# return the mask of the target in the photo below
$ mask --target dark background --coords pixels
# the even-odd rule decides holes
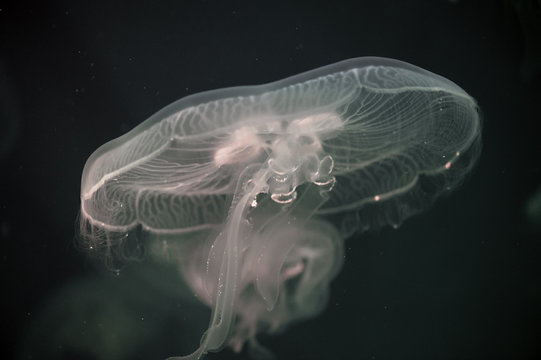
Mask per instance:
[[[483,154],[471,178],[455,193],[396,230],[386,229],[346,240],[346,265],[333,283],[330,304],[321,316],[290,327],[284,334],[261,339],[281,359],[541,359],[541,219],[526,215],[526,204],[541,183],[541,140],[538,129],[541,116],[541,26],[539,1],[510,1],[376,0],[370,1],[289,2],[229,1],[173,1],[95,2],[49,1],[0,5],[0,201],[2,341],[2,359],[161,359],[190,351],[179,346],[182,335],[175,331],[175,319],[183,316],[174,305],[174,274],[167,272],[152,279],[153,265],[138,262],[116,277],[102,270],[75,248],[81,171],[87,158],[99,145],[121,135],[169,103],[187,95],[214,88],[265,83],[348,58],[364,56],[383,56],[407,61],[451,79],[477,99],[483,114]],[[245,358],[225,351],[209,357],[214,359]],[[196,328],[191,336],[200,338]]]

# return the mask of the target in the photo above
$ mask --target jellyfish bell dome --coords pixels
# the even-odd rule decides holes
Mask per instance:
[[[453,82],[410,64],[386,58],[356,58],[330,65],[269,84],[216,90],[186,97],[166,107],[128,133],[100,147],[89,159],[84,168],[81,189],[81,233],[89,248],[103,247],[110,254],[123,246],[127,233],[138,227],[155,239],[164,234],[174,243],[195,242],[191,248],[170,246],[169,255],[178,259],[179,269],[193,291],[212,311],[210,323],[199,348],[192,355],[181,359],[198,359],[209,351],[216,351],[227,345],[239,352],[245,342],[257,349],[257,334],[285,328],[291,321],[316,315],[323,308],[330,283],[343,262],[343,240],[353,232],[386,225],[398,226],[404,219],[424,209],[442,194],[456,187],[475,164],[480,150],[481,121],[475,100]]]

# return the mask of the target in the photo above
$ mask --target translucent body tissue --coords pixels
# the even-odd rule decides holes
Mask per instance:
[[[88,159],[83,173],[81,191],[81,237],[88,251],[100,251],[111,264],[118,258],[129,258],[134,234],[145,233],[148,252],[159,258],[174,262],[194,295],[211,310],[210,321],[199,346],[192,354],[171,359],[199,359],[206,353],[228,346],[239,352],[247,342],[255,355],[268,353],[257,343],[257,334],[280,331],[293,321],[317,315],[325,306],[331,281],[339,271],[344,258],[344,240],[354,232],[389,225],[397,227],[408,217],[425,209],[439,196],[456,187],[475,164],[480,150],[481,124],[476,101],[450,80],[403,62],[381,58],[357,58],[324,67],[269,84],[216,90],[186,97],[166,107],[128,133],[102,146]]]

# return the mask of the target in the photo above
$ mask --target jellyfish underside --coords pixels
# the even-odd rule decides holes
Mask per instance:
[[[264,357],[270,354],[257,343],[257,334],[278,332],[294,321],[317,315],[325,307],[330,283],[343,263],[343,241],[354,231],[389,225],[397,226],[406,218],[426,208],[441,194],[456,187],[470,170],[479,155],[480,122],[475,101],[452,82],[411,65],[389,59],[363,58],[344,62],[268,85],[206,93],[167,108],[130,133],[95,152],[84,168],[81,196],[81,231],[89,249],[104,248],[108,254],[123,246],[124,237],[110,234],[124,234],[138,225],[158,240],[164,234],[175,237],[174,242],[183,243],[188,233],[203,233],[188,254],[183,247],[169,246],[160,256],[176,259],[181,273],[197,298],[212,309],[208,329],[203,335],[198,349],[190,355],[168,358],[175,360],[197,360],[210,351],[218,351],[226,345],[239,352],[247,341],[255,356]]]
[[[295,289],[288,296],[299,304],[284,304],[272,315],[284,316],[288,306],[302,307],[307,316],[321,309],[325,299],[327,285],[341,263],[341,252],[340,235],[329,225],[320,220],[321,224],[311,221],[311,225],[307,227],[307,221],[326,199],[326,193],[332,190],[335,180],[332,174],[332,157],[323,153],[319,138],[327,132],[337,131],[341,124],[335,114],[323,114],[292,121],[282,136],[259,136],[260,131],[254,128],[241,128],[233,133],[230,140],[216,150],[214,160],[218,166],[235,165],[238,160],[245,164],[258,158],[259,152],[269,154],[266,164],[251,165],[244,170],[239,178],[225,225],[213,244],[207,263],[207,273],[211,277],[205,282],[206,288],[195,290],[213,306],[209,327],[202,339],[199,349],[189,356],[173,357],[169,359],[197,359],[209,351],[219,351],[229,342],[232,348],[239,351],[246,340],[250,341],[253,347],[259,347],[255,337],[259,331],[258,326],[264,326],[276,331],[282,324],[280,320],[269,317],[263,325],[261,312],[271,313],[275,307],[281,289],[289,279],[297,278]],[[239,291],[246,291],[249,286],[255,286],[255,290],[261,299],[258,308],[251,304],[236,304]],[[230,339],[231,330],[236,316],[240,317],[235,332]],[[268,194],[272,201],[257,202],[261,194]],[[297,200],[297,186],[306,184],[301,197]],[[254,293],[246,297],[255,304]],[[189,273],[187,279],[200,278]],[[271,128],[282,124],[270,124]],[[317,233],[309,229],[319,228]],[[289,315],[288,322],[295,316]]]

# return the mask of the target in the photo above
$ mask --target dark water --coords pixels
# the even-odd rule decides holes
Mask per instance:
[[[527,216],[527,203],[541,184],[541,150],[538,124],[541,117],[541,16],[533,1],[430,1],[333,1],[324,5],[269,2],[264,4],[200,1],[189,4],[180,1],[74,5],[68,1],[0,6],[0,143],[1,171],[0,216],[2,296],[2,359],[162,359],[198,342],[201,326],[198,320],[208,315],[194,304],[179,304],[180,289],[168,286],[177,280],[176,272],[144,262],[130,265],[118,276],[100,270],[74,246],[81,171],[88,156],[101,144],[122,134],[164,106],[188,94],[221,87],[265,83],[351,57],[385,56],[410,62],[451,79],[477,99],[484,117],[483,152],[472,177],[455,193],[396,230],[386,229],[346,240],[346,264],[334,283],[328,308],[318,317],[291,327],[281,335],[260,339],[281,359],[536,359],[541,357],[541,242],[539,202]],[[226,351],[209,357],[213,359],[245,359]]]

